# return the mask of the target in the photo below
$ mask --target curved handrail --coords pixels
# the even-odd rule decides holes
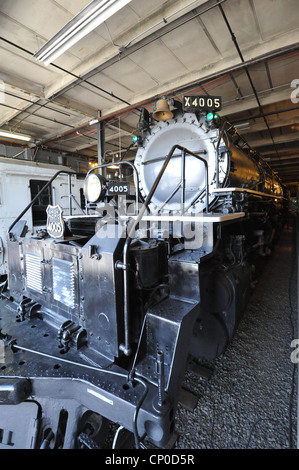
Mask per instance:
[[[54,175],[38,193],[31,201],[21,213],[14,221],[8,230],[8,234],[9,234],[15,225],[32,206],[35,202],[40,196],[51,184],[57,177],[58,175],[63,173],[72,176],[86,176],[82,173],[70,172],[63,170],[61,170],[57,172]]]
[[[125,343],[120,345],[120,349],[127,356],[131,354],[131,350],[129,332],[129,258],[129,247],[134,235],[136,227],[140,222],[144,214],[147,209],[161,179],[176,149],[180,149],[183,153],[183,159],[185,162],[186,153],[200,160],[204,163],[206,172],[206,212],[208,212],[209,202],[208,168],[208,164],[207,161],[198,155],[190,151],[186,148],[176,144],[171,149],[165,160],[163,165],[153,184],[153,185],[138,215],[130,227],[128,236],[125,242],[123,250],[123,263],[119,267],[124,271],[124,335]]]

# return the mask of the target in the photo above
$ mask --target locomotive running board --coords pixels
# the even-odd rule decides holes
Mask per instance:
[[[194,216],[190,215],[186,216],[176,215],[159,215],[143,216],[142,221],[174,222],[195,222],[193,223],[200,222],[206,222],[210,223],[223,222],[231,221],[245,216],[245,212],[235,212],[237,213],[227,214],[209,213],[198,216]],[[127,220],[129,218],[126,216],[122,216],[119,218]],[[136,216],[130,216],[130,218],[135,219],[138,217]]]
[[[253,195],[266,197],[278,199],[284,199],[284,197],[283,196],[273,195],[268,193],[260,192],[255,190],[251,190],[247,188],[232,187],[228,187],[226,188],[217,188],[212,191],[214,193],[220,194],[224,194],[234,192],[245,192]]]

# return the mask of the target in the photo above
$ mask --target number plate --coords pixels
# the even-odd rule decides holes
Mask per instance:
[[[109,196],[122,195],[129,195],[130,193],[130,187],[129,183],[122,182],[116,181],[109,181],[107,185],[107,195]]]
[[[218,111],[222,109],[222,98],[218,96],[198,96],[191,95],[187,96],[183,96],[183,108],[185,112],[192,112],[200,110],[205,111]]]

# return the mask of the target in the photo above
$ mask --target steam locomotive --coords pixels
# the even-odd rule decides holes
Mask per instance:
[[[120,179],[112,181],[105,178],[106,163],[88,171],[84,185],[86,208],[82,215],[65,216],[59,205],[47,207],[47,229],[30,237],[25,235],[27,207],[8,230],[8,284],[1,284],[0,345],[0,448],[101,448],[107,436],[107,422],[118,424],[112,448],[120,446],[121,431],[125,430],[133,434],[135,448],[143,448],[146,441],[159,448],[167,447],[175,431],[175,414],[188,359],[211,360],[223,353],[229,344],[245,309],[257,261],[270,253],[282,227],[285,205],[284,188],[267,163],[249,146],[232,125],[218,117],[219,99],[211,100],[203,112],[196,97],[187,97],[184,103],[163,99],[158,101],[152,113],[142,108],[135,141],[137,151],[134,163],[125,159],[118,162]],[[45,188],[53,183],[55,175]]]

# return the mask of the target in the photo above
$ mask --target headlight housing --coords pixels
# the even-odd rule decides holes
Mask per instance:
[[[86,178],[84,184],[84,194],[88,202],[95,203],[103,199],[105,195],[106,189],[106,180],[100,175],[94,173],[90,173]]]

